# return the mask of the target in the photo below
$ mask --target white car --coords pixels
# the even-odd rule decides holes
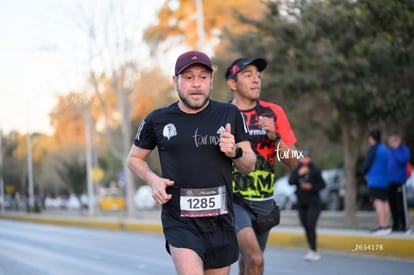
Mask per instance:
[[[136,207],[139,209],[151,209],[155,207],[156,205],[154,200],[152,196],[152,188],[148,185],[144,185],[140,187],[139,187],[136,193],[134,198]]]
[[[296,187],[294,186],[289,185],[288,181],[289,177],[289,175],[280,178],[275,181],[275,185],[274,198],[276,202],[276,203],[280,208],[281,209],[288,209],[286,210],[294,209],[297,202],[297,199],[295,193]]]
[[[344,193],[343,189],[344,181],[344,173],[343,169],[336,168],[338,169],[321,170],[322,176],[326,183],[326,187],[320,191],[320,196],[322,201],[328,210],[341,210],[343,207],[343,197]]]
[[[79,199],[75,194],[71,194],[67,200],[66,203],[66,208],[69,210],[79,210],[81,207],[81,203]]]
[[[63,198],[59,197],[55,197],[53,198],[48,196],[48,198],[47,196],[44,202],[44,205],[46,209],[64,209],[66,208],[65,201]]]

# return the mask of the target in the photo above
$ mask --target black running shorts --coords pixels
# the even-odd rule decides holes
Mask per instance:
[[[372,187],[369,187],[369,192],[371,199],[378,199],[383,201],[387,201],[388,199],[388,189]]]
[[[250,211],[246,209],[246,208],[235,202],[233,205],[234,206],[235,220],[235,228],[237,233],[242,229],[246,227],[252,227],[252,222],[254,218]],[[255,210],[259,213],[265,215],[269,213],[273,207],[273,202],[270,200],[267,201],[250,203],[250,207]],[[270,230],[259,235],[256,232],[256,235],[259,245],[263,251],[265,250]],[[259,203],[260,207],[257,207]]]
[[[204,263],[204,269],[219,268],[229,266],[237,261],[239,256],[239,251],[236,236],[234,231],[229,231],[217,230],[213,232],[196,232],[187,228],[179,227],[180,228],[175,227],[164,229],[164,233],[166,241],[166,248],[169,254],[170,252],[168,243],[177,248],[186,248],[194,250],[201,258]]]

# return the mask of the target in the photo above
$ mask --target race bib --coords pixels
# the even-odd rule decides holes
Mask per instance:
[[[224,185],[219,187],[209,188],[182,188],[180,191],[180,217],[209,217],[222,215],[228,213],[227,204],[226,189]]]

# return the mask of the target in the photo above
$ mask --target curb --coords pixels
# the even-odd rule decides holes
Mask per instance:
[[[33,216],[29,215],[25,216],[21,215],[4,215],[0,214],[0,219],[6,219],[10,220],[23,221],[48,224],[69,226],[94,228],[99,229],[118,230],[135,231],[151,233],[163,233],[161,224],[157,223],[144,223],[146,222],[139,223],[123,221],[124,220],[114,221],[90,220],[76,219],[64,218],[66,219],[53,218],[38,216]]]
[[[333,251],[350,254],[394,257],[414,259],[414,239],[406,238],[392,235],[386,236],[355,235],[350,234],[321,232],[317,234],[318,242],[318,247],[320,250]],[[303,232],[272,231],[269,237],[268,244],[274,246],[309,249]]]
[[[367,255],[395,257],[414,259],[414,238],[394,235],[380,236],[373,236],[368,234],[349,232],[342,230],[338,232],[320,229],[318,233],[318,246],[320,250],[333,251],[358,255]],[[80,227],[86,227],[99,229],[120,230],[142,232],[162,234],[163,231],[160,223],[148,222],[132,222],[119,219],[118,221],[61,218],[63,219],[40,216],[24,215],[8,215],[0,214],[0,219],[3,219],[69,226]],[[269,233],[268,245],[272,246],[308,249],[304,233],[296,228],[291,228],[277,227]]]

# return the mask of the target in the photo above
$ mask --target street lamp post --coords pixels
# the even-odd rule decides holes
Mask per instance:
[[[27,155],[28,175],[28,187],[29,203],[30,211],[32,211],[34,207],[34,191],[33,174],[32,155],[31,139],[31,135],[29,131],[27,134]]]
[[[4,211],[4,188],[3,167],[3,162],[2,145],[2,132],[0,129],[0,192],[1,210],[2,214]]]
[[[85,149],[86,159],[87,181],[88,203],[88,207],[89,215],[93,216],[95,214],[93,182],[92,175],[92,158],[91,125],[91,120],[89,112],[89,104],[85,102],[84,108],[85,130]]]
[[[30,211],[33,211],[34,207],[34,192],[33,171],[32,153],[31,134],[29,124],[30,111],[29,108],[29,103],[27,103],[27,134],[26,138],[27,144],[27,154],[28,182],[28,189],[29,203]]]

